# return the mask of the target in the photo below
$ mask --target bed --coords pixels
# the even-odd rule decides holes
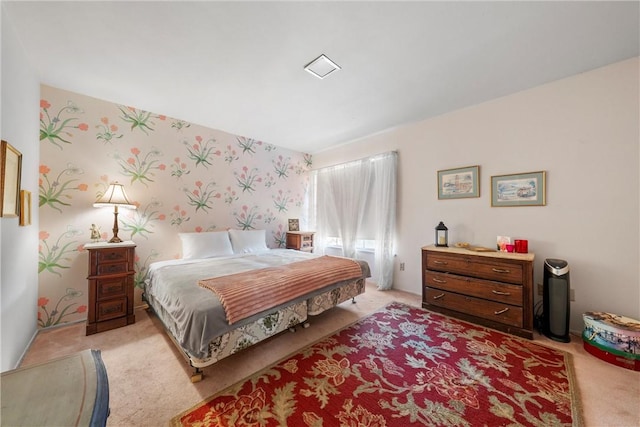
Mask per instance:
[[[287,249],[270,249],[266,248],[264,230],[230,230],[222,232],[181,233],[183,258],[151,263],[145,283],[143,297],[163,324],[169,336],[194,369],[191,379],[195,382],[202,380],[202,369],[280,332],[294,329],[299,325],[308,326],[308,316],[314,316],[350,299],[355,302],[355,297],[365,292],[365,278],[370,277],[369,265],[363,261],[323,256]],[[339,267],[334,276],[328,273],[324,283],[317,283],[313,289],[308,277],[299,275],[316,263],[335,263],[337,267],[348,261],[357,266],[346,276],[345,269]],[[232,318],[233,300],[229,295],[239,288],[244,292],[258,293],[262,300],[251,305],[243,293],[236,298],[243,307],[238,308],[242,313]],[[313,270],[307,271],[315,277],[325,274],[312,274]]]

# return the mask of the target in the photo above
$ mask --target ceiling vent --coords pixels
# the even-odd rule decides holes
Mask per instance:
[[[342,68],[339,66],[323,54],[322,54],[304,67],[304,69],[313,75],[321,79],[323,79],[333,72]]]

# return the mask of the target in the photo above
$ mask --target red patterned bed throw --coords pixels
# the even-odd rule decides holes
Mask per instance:
[[[362,273],[360,265],[355,261],[350,259],[328,256],[321,257],[280,266],[261,269],[214,278],[200,280],[199,285],[212,291],[218,296],[226,312],[227,321],[231,324],[331,284],[361,277]]]

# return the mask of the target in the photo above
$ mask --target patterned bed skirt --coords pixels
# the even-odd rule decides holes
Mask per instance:
[[[176,344],[194,368],[203,368],[211,365],[226,357],[234,354],[259,342],[306,321],[308,315],[317,315],[341,303],[365,292],[365,279],[359,279],[348,282],[344,285],[316,296],[288,306],[282,309],[267,315],[255,321],[230,331],[210,341],[208,349],[209,353],[206,358],[197,358],[192,356],[185,350],[180,347],[176,340],[172,337],[172,341]],[[171,329],[167,328],[161,312],[155,311],[165,325],[167,331],[171,336]]]
[[[308,314],[312,316],[317,315],[343,302],[353,298],[365,292],[365,279],[357,279],[359,280],[352,281],[345,285],[311,298],[307,300]]]
[[[200,368],[208,366],[226,357],[236,353],[257,343],[265,339],[297,325],[303,322],[307,319],[307,308],[306,301],[303,301],[289,306],[229,332],[214,339],[209,345],[209,356],[203,359],[190,357],[190,360],[193,367]]]

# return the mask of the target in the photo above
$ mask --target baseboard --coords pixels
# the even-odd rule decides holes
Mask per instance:
[[[16,369],[20,367],[27,353],[35,340],[41,329],[36,329],[21,355],[18,360],[16,364],[12,369]]]
[[[18,361],[16,367],[13,369],[20,367],[27,353],[30,349],[37,336],[42,332],[45,332],[59,328],[82,322],[86,322],[86,318],[69,322],[62,323],[44,328],[37,328],[28,343],[26,347]]]

